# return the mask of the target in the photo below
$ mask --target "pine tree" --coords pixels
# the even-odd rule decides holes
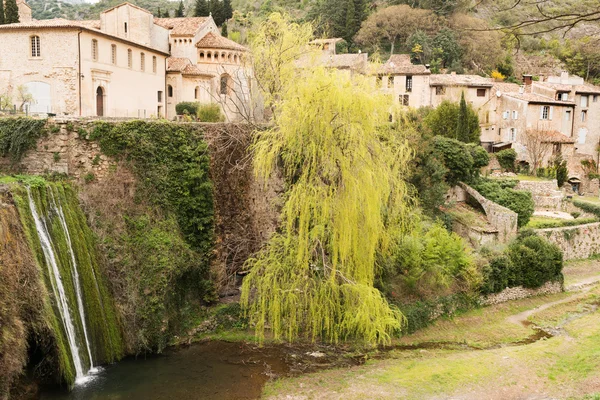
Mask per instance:
[[[225,21],[224,11],[222,2],[218,0],[211,0],[209,4],[210,4],[210,10],[213,18],[216,24],[216,25],[221,26]]]
[[[4,6],[3,2],[4,1],[0,0],[0,25],[6,24],[5,23]]]
[[[470,142],[469,120],[468,122],[469,117],[467,105],[465,100],[464,91],[461,96],[460,106],[458,118],[457,122],[456,135],[456,139],[466,143]]]
[[[6,0],[5,9],[5,23],[7,24],[14,23],[18,23],[19,21],[19,14],[18,7],[16,1],[17,0]]]
[[[179,18],[184,17],[185,10],[184,7],[183,0],[180,0],[180,3],[175,15],[176,18]]]
[[[209,5],[206,0],[197,0],[195,4],[195,7],[194,16],[199,17],[206,17],[210,15],[210,12]]]
[[[228,20],[233,17],[233,10],[231,2],[231,0],[223,0],[223,14],[225,19]]]
[[[221,36],[226,37],[228,37],[228,29],[226,21],[225,23],[223,23],[221,31]]]

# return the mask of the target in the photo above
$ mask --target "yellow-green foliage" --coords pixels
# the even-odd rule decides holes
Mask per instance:
[[[281,233],[275,234],[262,251],[248,263],[251,270],[244,282],[241,301],[260,339],[264,338],[265,329],[270,328],[275,339],[284,338],[291,341],[301,336],[335,342],[352,337],[375,343],[388,342],[391,333],[400,328],[401,314],[390,306],[373,284],[378,265],[390,255],[396,240],[408,226],[411,201],[404,179],[412,153],[406,142],[397,132],[384,127],[390,108],[389,99],[375,93],[368,81],[336,71],[317,69],[312,71],[306,70],[292,82],[283,94],[277,126],[258,135],[253,147],[256,174],[267,180],[277,169],[280,160],[282,174],[288,186],[283,209]]]

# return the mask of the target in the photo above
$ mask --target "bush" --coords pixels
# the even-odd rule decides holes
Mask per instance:
[[[192,115],[197,115],[200,104],[196,102],[181,102],[176,105],[176,111],[177,115],[185,115],[187,110],[187,114]]]
[[[595,216],[600,218],[600,204],[596,204],[578,200],[574,200],[573,203],[575,206],[587,212],[595,215]]]
[[[29,118],[5,118],[0,120],[0,156],[4,157],[9,156],[13,164],[19,162],[23,156],[27,151],[35,146],[39,137],[46,133],[44,127],[47,120],[40,120]]]
[[[197,114],[198,120],[204,122],[222,122],[226,119],[222,114],[220,105],[216,104],[208,104],[206,105],[202,105],[198,107]]]
[[[469,182],[473,174],[474,168],[474,161],[472,155],[467,149],[464,143],[454,139],[451,139],[440,136],[433,137],[433,143],[435,150],[440,156],[445,166],[448,170],[446,177],[446,181],[453,186],[462,181]]]
[[[538,288],[548,282],[562,282],[563,255],[558,247],[530,231],[523,231],[509,246],[507,250],[502,254],[492,257],[489,264],[483,271],[484,282],[481,288],[481,294],[498,293],[508,287],[522,286],[528,288]]]
[[[447,101],[443,101],[438,107],[432,110],[428,114],[423,121],[426,128],[430,131],[433,136],[440,136],[448,138],[457,139],[457,130],[460,114],[460,107],[459,103],[454,103]],[[480,132],[479,119],[476,111],[469,104],[467,107],[466,129],[468,130],[468,140],[464,141],[478,144],[480,141]]]
[[[484,148],[479,145],[470,143],[466,145],[466,146],[473,159],[473,167],[477,174],[480,169],[488,165],[490,160],[490,157],[488,153]]]
[[[567,181],[568,177],[568,175],[567,162],[560,157],[558,157],[554,162],[556,178],[557,180],[557,184],[559,188],[563,186],[563,184]]]
[[[504,181],[500,180],[480,179],[477,183],[472,186],[482,195],[488,199],[513,211],[518,214],[518,226],[521,227],[527,225],[534,211],[534,204],[531,192],[515,190],[509,187],[514,182],[511,180]]]
[[[496,153],[496,157],[502,169],[507,171],[514,172],[515,170],[515,165],[517,154],[514,149],[506,149]]]

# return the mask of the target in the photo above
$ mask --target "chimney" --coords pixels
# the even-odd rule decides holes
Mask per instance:
[[[528,85],[527,86],[531,85],[533,80],[533,76],[531,75],[523,75],[523,81],[524,85]]]
[[[524,94],[525,92],[525,85],[521,85],[519,91],[520,94]]]
[[[430,68],[430,64],[425,64],[425,67],[428,71]]]

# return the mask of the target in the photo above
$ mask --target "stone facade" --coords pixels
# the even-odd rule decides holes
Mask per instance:
[[[584,225],[569,227],[543,229],[535,230],[538,234],[558,246],[562,251],[565,260],[578,259],[584,259],[595,255],[600,254],[600,223],[593,223]]]
[[[517,190],[523,190],[531,192],[536,210],[537,209],[558,210],[562,208],[562,204],[564,197],[562,191],[558,190],[557,182],[555,179],[548,181],[520,181],[518,185],[514,188]]]
[[[559,282],[548,282],[539,288],[533,289],[523,288],[522,286],[504,289],[502,292],[482,297],[480,300],[480,305],[487,306],[530,297],[559,293],[563,291],[563,285]]]
[[[231,121],[256,116],[250,105],[251,70],[244,65],[245,48],[221,36],[212,18],[154,18],[150,12],[128,3],[117,6],[101,13],[99,21],[71,21],[60,19],[37,21],[27,17],[28,6],[23,2],[20,6],[22,13],[20,23],[0,26],[0,93],[10,96],[15,108],[22,108],[31,114],[52,114],[71,117],[86,117],[95,116],[121,118],[175,117],[175,105],[182,101],[221,104],[224,115]],[[23,103],[23,92],[31,94],[34,100]],[[176,64],[183,68],[168,68]]]

